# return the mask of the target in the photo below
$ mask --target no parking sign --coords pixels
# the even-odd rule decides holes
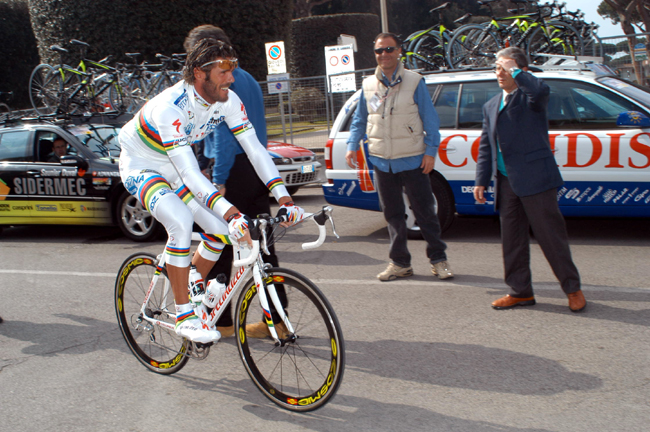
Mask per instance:
[[[328,90],[332,92],[345,92],[356,91],[356,85],[354,73],[338,75],[347,72],[355,72],[353,50],[352,45],[337,45],[335,46],[325,46],[326,68],[326,73],[328,76]],[[331,81],[331,90],[329,87]]]
[[[268,74],[282,74],[286,73],[286,62],[284,44],[283,40],[277,42],[265,43],[267,63]]]

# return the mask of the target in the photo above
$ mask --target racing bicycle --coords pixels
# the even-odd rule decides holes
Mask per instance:
[[[238,269],[213,309],[204,309],[197,314],[203,325],[213,329],[228,303],[239,293],[235,309],[235,338],[241,358],[249,377],[266,397],[282,408],[297,412],[312,411],[325,405],[335,394],[342,380],[345,362],[344,342],[338,319],[330,304],[318,287],[306,277],[292,270],[272,267],[262,261],[262,253],[268,254],[266,228],[277,228],[285,218],[261,215],[253,221],[250,231],[253,242],[253,248],[236,248],[234,265]],[[175,304],[163,257],[141,252],[129,256],[120,267],[115,286],[115,308],[120,328],[127,344],[138,360],[151,371],[162,374],[172,374],[182,369],[190,359],[206,359],[213,344],[196,343],[175,334]],[[301,245],[304,250],[320,247],[326,236],[325,222],[329,220],[336,237],[330,206],[324,206],[321,211],[306,216],[303,220],[312,219],[318,225],[319,236],[316,241]],[[258,322],[263,315],[271,337],[253,338],[246,335],[246,325]],[[215,240],[214,236],[193,232],[193,240]]]

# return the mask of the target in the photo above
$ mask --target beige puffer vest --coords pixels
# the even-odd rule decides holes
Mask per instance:
[[[422,76],[414,72],[406,70],[400,62],[397,74],[403,81],[391,88],[386,87],[381,81],[382,73],[378,66],[374,75],[367,77],[363,82],[363,90],[368,110],[367,132],[369,143],[369,154],[386,159],[393,159],[419,155],[425,152],[423,124],[419,114],[418,108],[413,99],[414,94]],[[371,106],[371,101],[376,94],[378,98],[385,98],[375,111]]]

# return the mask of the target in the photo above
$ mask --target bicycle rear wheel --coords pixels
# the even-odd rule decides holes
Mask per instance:
[[[461,27],[453,32],[453,36],[448,44],[447,49],[448,63],[453,68],[482,67],[487,67],[493,65],[496,60],[496,52],[501,48],[501,44],[495,34],[481,25],[475,24],[469,24]]]
[[[541,26],[531,33],[527,41],[527,53],[532,64],[542,64],[550,58],[539,54],[571,55],[569,56],[583,55],[584,49],[582,39],[573,26],[559,21],[552,21],[547,23],[549,34],[546,33],[546,29]]]
[[[427,71],[434,71],[447,67],[447,60],[446,56],[445,45],[442,39],[438,34],[433,33],[429,33],[422,36],[418,39],[414,49],[414,53],[411,57],[411,63],[414,65],[416,69],[421,69]]]
[[[286,292],[287,300],[287,313],[295,332],[295,338],[289,336],[277,347],[272,337],[256,338],[246,337],[245,325],[259,322],[262,315],[256,285],[252,279],[245,285],[239,297],[236,308],[237,344],[245,367],[250,377],[263,394],[280,407],[292,411],[303,412],[315,410],[325,405],[336,393],[343,377],[345,362],[345,351],[343,337],[338,320],[331,306],[320,290],[308,279],[296,272],[280,268],[273,268],[267,271],[267,283],[283,284]]]
[[[175,321],[175,305],[171,287],[164,268],[159,269],[160,273],[157,283],[153,288],[145,312],[148,316],[168,323],[172,325],[171,329],[155,326],[144,319],[141,309],[157,267],[157,260],[154,255],[147,253],[136,253],[127,258],[122,265],[118,274],[115,287],[115,308],[119,325],[126,342],[132,352],[141,363],[151,371],[161,374],[172,374],[183,368],[189,359],[188,354],[191,343],[186,339],[177,336],[173,329]]]
[[[63,91],[63,85],[59,73],[51,66],[47,64],[41,64],[34,69],[31,75],[29,85],[29,93],[32,106],[38,115],[46,115],[54,113],[57,109],[60,99],[61,92]]]

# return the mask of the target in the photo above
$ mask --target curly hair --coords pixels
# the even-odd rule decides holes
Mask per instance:
[[[199,41],[191,50],[188,54],[185,63],[183,71],[183,79],[189,84],[194,84],[194,70],[197,68],[207,73],[215,66],[207,66],[202,68],[203,65],[218,58],[229,59],[238,57],[233,47],[222,41],[211,38],[207,38]]]
[[[186,52],[190,52],[197,43],[203,39],[210,38],[223,41],[227,44],[233,45],[223,29],[213,25],[205,24],[193,28],[188,34],[184,42],[184,48]]]

